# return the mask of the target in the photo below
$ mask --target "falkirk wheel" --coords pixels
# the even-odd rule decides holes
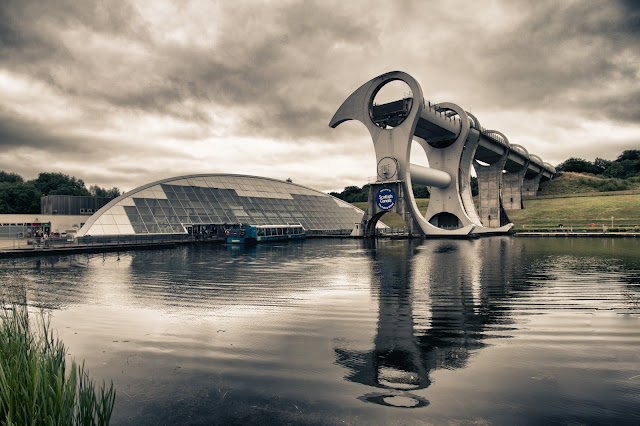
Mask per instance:
[[[510,143],[499,131],[483,129],[475,116],[453,103],[434,104],[425,102],[420,84],[407,73],[396,71],[376,77],[364,84],[350,95],[336,112],[329,125],[333,128],[348,120],[361,121],[369,131],[375,150],[377,166],[375,182],[370,185],[368,206],[362,221],[354,231],[354,235],[374,237],[377,222],[384,213],[391,212],[399,214],[404,220],[411,236],[459,237],[510,233],[514,225],[510,223],[504,209],[522,209],[522,195],[535,195],[540,179],[552,179],[555,169],[535,155],[530,155],[524,147]],[[386,84],[399,80],[407,84],[412,94],[396,101],[378,105],[373,102],[377,94]],[[412,189],[412,183],[427,185],[430,193],[428,208],[424,215],[419,211]],[[412,164],[410,160],[412,142],[419,143],[427,156],[429,167]],[[477,173],[479,193],[477,210],[472,195],[470,182],[472,165]]]

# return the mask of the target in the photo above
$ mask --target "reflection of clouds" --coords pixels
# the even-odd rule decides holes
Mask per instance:
[[[0,261],[0,277],[3,281],[2,293],[14,293],[33,306],[60,309],[74,305],[94,304],[124,307],[142,307],[169,313],[199,312],[236,313],[254,310],[273,310],[317,300],[326,291],[352,293],[360,288],[360,277],[369,275],[367,262],[349,262],[344,258],[363,257],[364,253],[356,241],[346,245],[316,244],[310,251],[308,243],[300,242],[255,245],[246,247],[219,245],[186,246],[168,250],[148,250],[117,253],[83,254]]]
[[[377,241],[368,247],[372,263],[372,290],[378,300],[378,324],[373,348],[366,350],[348,349],[348,342],[341,342],[339,347],[334,347],[337,362],[347,368],[346,380],[390,391],[366,395],[360,398],[365,401],[397,406],[388,401],[414,401],[399,406],[423,406],[429,404],[406,392],[426,388],[431,384],[430,372],[436,369],[464,368],[473,352],[485,346],[484,340],[490,336],[489,329],[498,324],[509,323],[508,312],[501,308],[501,304],[511,285],[523,281],[511,273],[519,274],[523,270],[515,265],[521,260],[509,237],[477,240]]]

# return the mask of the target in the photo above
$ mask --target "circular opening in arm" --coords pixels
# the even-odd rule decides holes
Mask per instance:
[[[379,127],[383,129],[392,128],[402,124],[409,114],[413,104],[413,94],[408,84],[401,80],[391,80],[380,86],[373,94],[369,110],[371,120]]]

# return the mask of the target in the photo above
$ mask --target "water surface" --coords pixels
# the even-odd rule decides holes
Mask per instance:
[[[474,240],[382,240],[374,242],[347,239],[309,240],[303,242],[239,247],[204,245],[165,250],[3,261],[0,274],[4,299],[23,299],[35,310],[44,308],[73,358],[84,361],[93,378],[113,380],[117,395],[112,424],[269,424],[422,424],[426,423],[555,424],[640,424],[640,245],[637,239],[568,239],[493,237]]]

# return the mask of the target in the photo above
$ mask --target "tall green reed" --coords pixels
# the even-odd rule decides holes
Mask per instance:
[[[84,362],[79,366],[73,360],[67,374],[65,355],[66,349],[63,343],[53,335],[48,322],[43,315],[39,315],[40,327],[31,325],[27,307],[22,305],[14,305],[10,307],[0,307],[0,424],[15,425],[105,425],[109,423],[115,400],[115,391],[111,382],[108,386],[103,382],[96,392],[96,385],[89,377],[84,367]]]

